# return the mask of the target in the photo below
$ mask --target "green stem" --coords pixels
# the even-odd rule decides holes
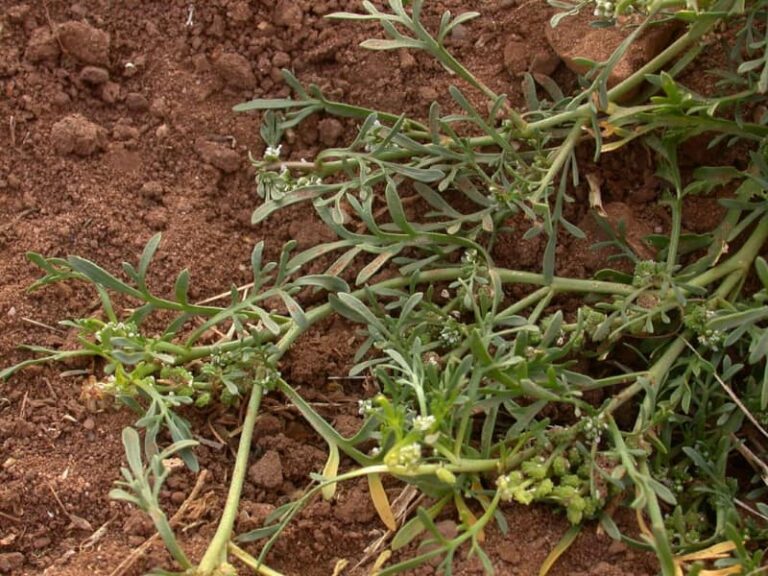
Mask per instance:
[[[642,390],[648,383],[654,388],[658,387],[676,361],[679,356],[686,347],[686,342],[691,335],[688,331],[678,337],[670,344],[662,355],[646,373],[636,379],[633,384],[628,386],[615,396],[611,400],[603,411],[604,415],[609,415]]]
[[[254,429],[263,392],[260,385],[254,384],[251,393],[244,422],[242,427],[241,436],[226,503],[216,532],[197,569],[198,574],[207,576],[212,574],[222,564],[226,562],[226,551],[233,529],[238,510],[243,485],[246,473]]]
[[[583,121],[577,121],[572,127],[567,137],[556,152],[549,168],[537,190],[531,195],[531,202],[535,203],[540,201],[542,197],[546,194],[548,188],[555,178],[559,173],[572,153],[582,133]]]
[[[668,247],[667,262],[667,271],[670,275],[674,270],[677,262],[677,258],[679,247],[680,236],[682,232],[682,202],[681,193],[678,189],[677,196],[672,202],[672,225],[670,233],[670,242]]]
[[[724,262],[713,268],[699,275],[688,283],[695,287],[704,287],[734,272],[738,271],[743,274],[747,272],[760,251],[763,245],[768,239],[768,216],[764,216],[758,224],[747,241],[736,254]]]

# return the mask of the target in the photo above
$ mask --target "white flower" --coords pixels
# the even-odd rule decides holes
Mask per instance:
[[[263,156],[264,160],[275,161],[279,159],[281,152],[282,145],[278,145],[277,147],[268,146],[265,151]]]
[[[432,414],[427,416],[418,416],[414,418],[413,422],[413,426],[415,430],[422,432],[426,432],[430,430],[434,425],[436,421],[435,417]]]
[[[359,414],[364,416],[370,414],[373,410],[373,405],[371,399],[366,399],[364,400],[358,400],[358,410]]]
[[[412,469],[417,468],[422,456],[422,449],[419,443],[414,442],[395,449],[389,452],[384,459],[386,465],[392,468],[401,468]]]

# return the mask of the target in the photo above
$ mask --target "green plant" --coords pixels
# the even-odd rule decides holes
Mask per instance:
[[[103,360],[103,377],[87,391],[98,400],[116,398],[140,412],[148,469],[141,461],[138,434],[130,428],[124,435],[129,466],[123,489],[113,494],[149,512],[178,565],[192,575],[230,574],[232,556],[263,573],[275,574],[262,563],[285,525],[314,497],[332,498],[339,481],[367,476],[376,509],[394,534],[389,548],[396,552],[427,531],[436,543],[428,551],[381,569],[380,574],[397,573],[439,556],[447,573],[457,550],[466,545],[493,572],[480,535],[492,521],[505,530],[502,502],[546,503],[562,511],[573,525],[597,520],[611,536],[656,552],[664,576],[677,574],[685,564],[716,560],[723,573],[758,573],[766,541],[766,463],[747,446],[750,433],[766,435],[768,420],[768,265],[759,255],[768,236],[768,169],[765,120],[746,123],[739,111],[753,105],[764,91],[766,42],[758,39],[768,7],[765,1],[718,0],[705,6],[664,0],[634,10],[647,14],[607,62],[593,64],[582,92],[567,97],[545,82],[554,103],[539,101],[533,78],[527,77],[529,111],[517,112],[448,53],[443,42],[452,29],[477,14],[444,15],[434,36],[421,23],[422,2],[390,1],[387,13],[364,1],[365,14],[334,14],[336,18],[378,20],[389,38],[367,41],[367,49],[422,49],[489,100],[489,113],[480,112],[458,87],[449,91],[460,113],[444,115],[434,103],[425,122],[328,100],[316,86],[303,87],[289,71],[283,73],[296,99],[255,100],[235,109],[264,111],[262,135],[268,147],[262,159],[254,159],[262,202],[252,217],[258,223],[294,203],[308,202],[339,239],[295,254],[295,242],[286,244],[277,262],[263,263],[261,243],[252,252],[253,283],[244,290],[233,288],[227,306],[197,305],[188,300],[189,273],[178,275],[172,300],[151,293],[145,279],[161,237],[151,238],[137,266],[124,265],[125,281],[82,258],[52,259],[29,255],[45,274],[35,287],[66,280],[90,281],[100,294],[108,322],[90,318],[66,323],[80,334],[82,348],[72,351],[32,349],[42,355],[0,372],[6,378],[26,365],[84,355]],[[637,140],[655,156],[671,217],[669,233],[651,238],[658,255],[655,260],[640,259],[615,231],[609,238],[636,265],[633,276],[605,270],[595,280],[556,276],[557,243],[584,234],[563,216],[570,189],[581,184],[575,148],[592,143],[596,158]],[[195,469],[189,426],[176,409],[215,402],[247,405],[229,494],[215,538],[196,567],[181,550],[157,505],[157,491],[164,478],[163,457],[176,450]],[[284,394],[329,446],[328,464],[301,499],[275,510],[264,528],[236,536],[232,533],[260,400],[264,393]],[[353,438],[344,438],[278,373],[278,360],[310,326],[334,313],[365,327],[367,337],[357,353],[352,374],[371,374],[380,392],[360,405],[366,423]],[[736,27],[747,57],[724,82],[739,91],[704,98],[674,80],[701,48],[702,39],[723,21]],[[359,134],[348,147],[321,151],[313,161],[281,160],[280,136],[317,112],[359,120]],[[609,73],[636,37],[660,18],[676,18],[688,23],[686,31],[655,59],[618,85],[608,89]],[[493,263],[493,248],[510,217],[520,214],[530,223],[525,238],[545,237],[542,271],[506,270]],[[682,142],[706,131],[721,145],[739,142],[750,150],[750,168],[704,167],[684,174],[676,158]],[[683,234],[682,211],[686,198],[725,186],[732,190],[721,225],[707,235]],[[398,528],[379,478],[386,473],[417,487],[434,502]],[[639,540],[619,532],[607,503],[625,503],[644,517]],[[462,521],[458,537],[447,539],[433,521],[451,503]],[[743,457],[757,470],[748,492],[734,480],[729,466]],[[158,337],[144,332],[144,320],[160,309],[177,315]],[[113,292],[142,303],[130,314],[118,316],[110,299]],[[579,298],[578,310],[551,312],[558,295]],[[647,80],[651,88],[640,103],[617,104]],[[303,272],[328,254],[337,256],[321,275]],[[227,335],[215,344],[200,343],[204,333],[217,326]],[[304,309],[301,294],[323,292],[326,301]],[[528,295],[515,301],[504,289],[514,284],[528,286]],[[239,546],[258,540],[265,542],[257,559]],[[616,411],[630,404],[633,421],[619,425]],[[165,427],[175,443],[162,451],[157,440]],[[548,566],[577,535],[571,530]],[[341,453],[354,464],[339,474]],[[563,416],[555,420],[545,414],[555,404]],[[590,391],[601,391],[602,401],[586,401]],[[383,270],[396,273],[387,280],[376,280]],[[589,371],[600,360],[608,372]],[[277,298],[284,310],[269,311]],[[631,7],[622,2],[613,16]],[[632,361],[615,361],[620,351]]]

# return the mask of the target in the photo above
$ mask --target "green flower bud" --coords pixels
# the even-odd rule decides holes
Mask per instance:
[[[552,464],[552,468],[553,472],[556,476],[563,476],[569,472],[570,468],[570,463],[567,458],[563,456],[559,456],[554,459]]]
[[[210,404],[211,400],[211,393],[205,392],[197,397],[195,401],[195,407],[202,408]]]
[[[450,471],[445,468],[440,467],[436,471],[436,475],[439,480],[444,483],[450,485],[455,485],[457,480],[455,475]]]
[[[576,447],[572,447],[568,452],[568,459],[572,465],[578,466],[582,461],[582,456],[580,451]]]
[[[598,510],[600,504],[593,498],[589,497],[584,499],[585,505],[583,512],[585,516],[590,518],[594,516]]]
[[[524,505],[529,505],[533,501],[534,497],[534,493],[521,487],[518,488],[513,491],[513,498],[518,502]]]
[[[567,502],[573,498],[579,495],[578,490],[571,486],[567,486],[561,485],[555,487],[552,492],[552,496],[557,499]]]
[[[524,480],[523,474],[520,471],[516,470],[509,473],[506,477],[511,485],[515,486],[521,484]]]
[[[581,512],[584,512],[587,507],[586,500],[582,496],[578,495],[570,500],[568,507]]]
[[[525,475],[535,480],[541,480],[547,477],[548,470],[546,464],[539,459],[535,460],[530,460],[522,463],[521,468]]]
[[[570,486],[575,488],[579,488],[583,482],[577,475],[571,474],[567,474],[562,477],[560,481],[563,486]]]
[[[537,500],[542,499],[546,497],[551,494],[554,487],[553,483],[548,477],[537,484],[535,488],[534,495]]]
[[[583,518],[583,512],[570,507],[566,509],[566,514],[568,519],[571,524],[575,525],[580,524]]]

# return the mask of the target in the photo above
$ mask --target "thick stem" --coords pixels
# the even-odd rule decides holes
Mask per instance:
[[[726,261],[694,278],[689,284],[696,287],[704,287],[734,272],[739,271],[745,274],[759,253],[763,245],[768,239],[768,216],[763,216],[748,240],[739,251]]]
[[[609,415],[616,411],[622,405],[633,397],[643,389],[647,382],[653,387],[657,387],[676,361],[679,356],[686,347],[686,341],[690,337],[690,333],[686,332],[674,340],[647,373],[635,380],[633,384],[623,389],[620,393],[613,397],[602,413]]]
[[[248,463],[254,428],[263,391],[260,385],[254,384],[251,393],[241,433],[241,437],[225,507],[216,532],[197,569],[197,574],[207,576],[211,574],[222,564],[226,562],[227,546],[231,537],[238,510],[241,494]]]

